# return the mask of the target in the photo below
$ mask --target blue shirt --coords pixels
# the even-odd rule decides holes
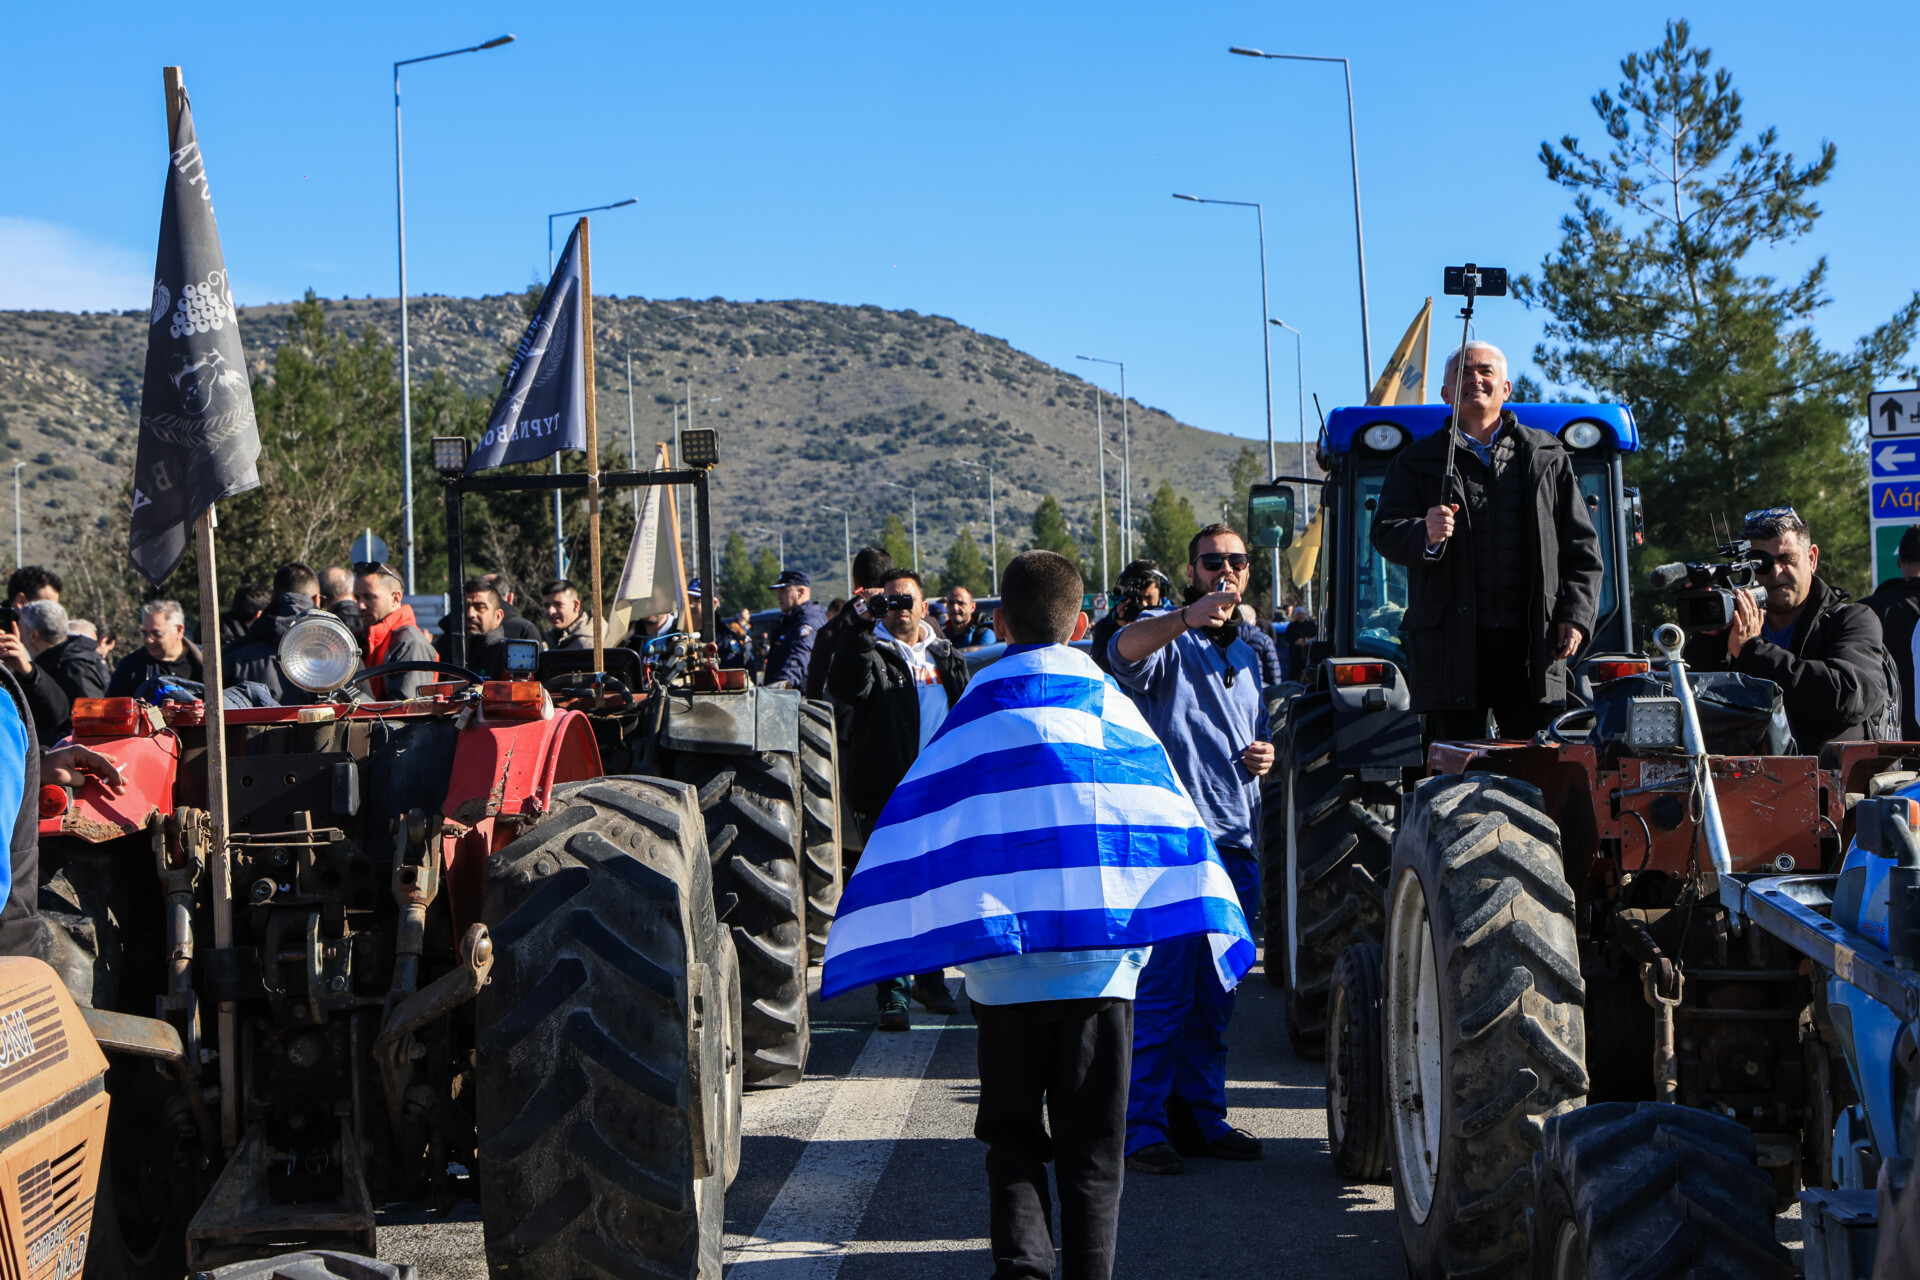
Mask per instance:
[[[1761,638],[1772,644],[1790,650],[1795,630],[1799,621],[1798,617],[1784,628],[1777,629],[1766,623],[1763,616]]]
[[[12,698],[0,691],[0,829],[10,841],[24,798],[24,763],[28,749],[38,750],[37,745],[31,744],[27,726]],[[0,856],[0,903],[4,901],[11,888],[11,860]]]
[[[1125,687],[1141,694],[1135,701],[1168,752],[1174,768],[1218,845],[1242,849],[1255,848],[1255,826],[1259,805],[1259,782],[1241,763],[1238,756],[1255,741],[1267,739],[1268,723],[1258,662],[1251,648],[1237,637],[1224,653],[1199,631],[1189,631],[1137,662],[1127,662],[1116,644],[1124,628],[1108,643],[1113,675]],[[1230,688],[1226,679],[1229,668],[1234,675]]]

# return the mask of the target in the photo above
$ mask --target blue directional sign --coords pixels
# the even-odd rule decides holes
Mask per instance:
[[[1920,440],[1883,440],[1871,440],[1869,449],[1873,477],[1877,479],[1890,478],[1920,477]]]
[[[1920,523],[1920,478],[1905,480],[1876,481],[1870,485],[1871,501],[1870,514],[1873,521],[1899,521],[1904,524]]]

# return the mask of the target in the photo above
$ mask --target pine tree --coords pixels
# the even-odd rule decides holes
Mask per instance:
[[[775,579],[759,574],[742,534],[737,529],[729,534],[720,561],[720,597],[729,614],[743,607],[754,611],[772,606],[773,598],[766,585]]]
[[[1176,494],[1170,482],[1163,481],[1152,497],[1146,512],[1139,520],[1139,533],[1147,557],[1155,560],[1177,589],[1185,583],[1188,546],[1198,531],[1200,524],[1189,500]]]
[[[963,526],[958,537],[950,547],[946,555],[942,581],[949,589],[955,585],[964,586],[976,597],[988,595],[990,582],[986,560],[968,529]]]
[[[889,513],[884,522],[877,545],[888,553],[896,567],[912,568],[914,563],[912,541],[908,531],[898,515]]]
[[[771,548],[763,548],[754,556],[752,584],[758,591],[757,595],[750,592],[747,596],[734,602],[736,608],[745,607],[755,611],[776,607],[777,597],[770,585],[777,581],[782,569],[776,553]]]
[[[1900,377],[1920,319],[1920,292],[1845,353],[1822,347],[1810,325],[1827,300],[1825,258],[1787,283],[1749,267],[1749,255],[1784,248],[1811,231],[1821,212],[1813,194],[1833,173],[1837,151],[1830,142],[1807,164],[1782,149],[1772,127],[1749,134],[1729,71],[1710,71],[1710,50],[1692,44],[1686,22],[1673,21],[1658,47],[1623,59],[1621,84],[1591,100],[1609,139],[1605,154],[1588,154],[1573,135],[1540,147],[1547,177],[1574,193],[1574,211],[1562,220],[1562,240],[1535,277],[1520,277],[1515,295],[1551,316],[1534,357],[1548,377],[1630,406],[1642,433],[1644,449],[1625,464],[1643,492],[1647,523],[1644,563],[1697,558],[1711,549],[1710,519],[1781,503],[1797,507],[1822,548],[1821,575],[1852,591],[1866,585],[1866,462],[1853,440],[1875,380]]]
[[[1063,511],[1057,499],[1047,494],[1036,509],[1031,521],[1032,549],[1056,552],[1079,564],[1081,559],[1079,547],[1068,531]]]
[[[1251,487],[1267,480],[1267,467],[1252,447],[1244,447],[1228,466],[1228,487],[1222,498],[1226,522],[1246,535],[1246,519]],[[1251,558],[1247,600],[1262,614],[1268,613],[1272,596],[1272,556],[1270,552],[1250,549]]]

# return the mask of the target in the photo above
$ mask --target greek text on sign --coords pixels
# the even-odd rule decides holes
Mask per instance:
[[[1871,484],[1871,516],[1873,520],[1899,520],[1909,523],[1920,522],[1920,480],[1883,481]]]
[[[1879,391],[1871,393],[1869,408],[1869,435],[1875,439],[1900,436],[1920,438],[1920,388],[1903,390]]]

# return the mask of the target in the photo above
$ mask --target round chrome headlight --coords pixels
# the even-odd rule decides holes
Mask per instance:
[[[293,684],[310,693],[327,693],[343,687],[359,668],[358,646],[350,629],[334,614],[314,610],[302,616],[290,627],[280,642],[278,656],[284,674]]]
[[[1398,448],[1405,442],[1406,434],[1402,427],[1389,423],[1378,423],[1366,428],[1361,439],[1367,447],[1376,451],[1387,452]]]
[[[1598,425],[1589,421],[1578,421],[1567,426],[1561,433],[1563,441],[1573,449],[1587,449],[1598,445],[1602,439],[1602,431]]]

